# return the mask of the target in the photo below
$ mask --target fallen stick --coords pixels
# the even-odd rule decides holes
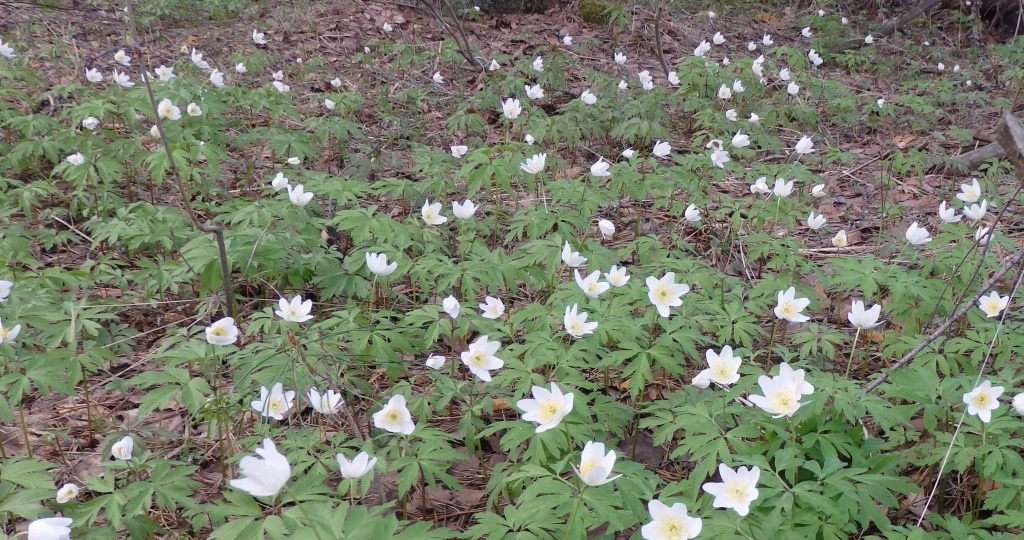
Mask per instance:
[[[870,35],[877,39],[887,37],[899,29],[907,25],[915,19],[920,16],[930,12],[945,3],[945,0],[924,0],[923,2],[902,16],[893,23],[884,27],[877,31],[871,33]],[[829,48],[829,52],[836,54],[841,53],[845,51],[863,46],[865,42],[863,38],[850,39],[839,42]]]
[[[994,142],[951,158],[957,166],[962,167],[962,171],[970,171],[975,169],[983,163],[986,159],[993,158],[1002,158],[1006,157],[1006,153],[1000,142]]]

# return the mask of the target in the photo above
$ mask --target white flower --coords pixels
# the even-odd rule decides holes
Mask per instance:
[[[453,145],[450,147],[452,156],[457,159],[463,157],[468,151],[468,146],[464,145]]]
[[[1014,396],[1012,400],[1012,405],[1015,411],[1019,414],[1024,415],[1024,393],[1021,393]]]
[[[174,70],[173,66],[169,67],[162,65],[154,70],[160,81],[165,82],[170,80],[175,77]],[[98,82],[97,80],[92,82]]]
[[[620,80],[620,81],[617,86],[620,90],[625,90],[629,87],[625,80]]]
[[[272,84],[276,90],[280,93],[286,93],[290,91],[290,86],[280,81],[273,81]]]
[[[796,82],[790,82],[788,86],[787,87],[787,92],[791,95],[795,96],[799,93],[800,87]]]
[[[322,414],[336,414],[343,402],[343,395],[331,389],[326,390],[322,395],[313,387],[308,390],[307,397],[315,411]]]
[[[651,522],[643,525],[640,530],[642,538],[646,540],[689,540],[698,536],[702,529],[702,523],[701,518],[688,516],[686,504],[676,503],[670,507],[655,498],[648,503],[648,509],[651,516]]]
[[[689,204],[684,213],[684,218],[691,223],[695,223],[701,221],[701,210],[694,204]]]
[[[644,70],[638,73],[638,79],[644,84],[651,83],[654,79],[648,70]]]
[[[132,81],[131,83],[130,77],[127,73],[119,72],[117,69],[113,70],[112,79],[115,83],[123,88],[130,88],[136,85]]]
[[[770,46],[774,44],[774,42],[771,35],[769,34],[764,34],[763,38],[762,39],[762,44],[765,46]]]
[[[389,266],[386,254],[380,253],[373,253],[367,252],[365,256],[367,268],[373,273],[379,276],[387,276],[391,274],[396,270],[398,265],[397,262],[392,262]]]
[[[240,74],[243,74],[248,72],[247,68],[245,64],[243,63],[239,63],[235,65],[235,71]]]
[[[593,105],[597,100],[596,96],[587,89],[582,92],[580,98],[585,104],[589,105]]]
[[[538,72],[543,72],[544,68],[544,64],[543,59],[540,55],[533,61],[532,65],[533,69]]]
[[[255,497],[272,497],[277,495],[291,476],[291,468],[286,457],[277,451],[275,443],[269,438],[265,438],[262,443],[262,447],[256,447],[255,452],[260,457],[246,456],[239,461],[238,466],[241,477],[228,481],[231,487],[244,491]]]
[[[284,77],[284,73],[283,70],[278,70],[272,73],[272,78],[277,81],[283,81]]]
[[[737,132],[732,139],[731,144],[735,147],[742,148],[750,145],[750,137],[746,134],[740,133],[742,132]]]
[[[813,230],[817,230],[824,226],[826,222],[826,218],[821,214],[816,214],[812,211],[808,217],[807,220],[808,227]]]
[[[521,165],[521,169],[528,174],[537,174],[541,172],[545,169],[546,161],[546,154],[536,154],[528,159]]]
[[[675,272],[667,272],[662,278],[658,279],[652,276],[647,277],[646,282],[648,289],[648,295],[649,299],[656,308],[661,317],[669,317],[671,307],[676,307],[682,305],[681,297],[689,292],[690,288],[687,284],[675,284]]]
[[[726,111],[725,115],[727,119],[734,122],[737,121],[738,116],[736,110],[734,109],[730,109]]]
[[[825,197],[828,194],[825,192],[826,184],[818,184],[812,187],[811,193],[812,197],[817,198]]]
[[[283,298],[279,298],[278,310],[275,310],[275,314],[287,321],[299,323],[305,322],[310,320],[314,317],[311,313],[312,303],[311,299],[304,300],[300,295],[295,295],[290,301]]]
[[[339,88],[342,86],[342,82],[340,78],[336,77],[330,81],[330,84],[335,88]]]
[[[865,44],[872,44],[874,43],[874,39],[873,35],[868,34],[870,35],[865,36],[864,40]]]
[[[406,398],[402,395],[396,395],[391,397],[387,404],[379,411],[372,415],[374,426],[380,429],[393,433],[400,433],[404,435],[409,435],[415,431],[415,425],[410,412],[406,404]]]
[[[453,319],[458,318],[460,311],[461,307],[460,303],[454,296],[450,295],[442,300],[442,307],[445,312]]]
[[[340,472],[343,478],[350,479],[356,479],[360,478],[372,470],[377,461],[376,457],[372,458],[364,451],[358,453],[352,461],[349,461],[344,455],[340,453],[335,456],[338,462]]]
[[[561,252],[561,260],[567,265],[571,267],[577,267],[583,264],[587,261],[587,258],[580,255],[579,251],[573,251],[568,241],[566,241]]]
[[[779,76],[780,80],[785,81],[789,81],[791,77],[790,70],[787,68],[782,68],[779,73]]]
[[[725,39],[721,32],[716,32],[713,37],[712,40],[715,45],[719,45],[725,42]]]
[[[877,304],[866,310],[863,301],[857,300],[853,300],[851,306],[851,310],[848,316],[849,323],[859,329],[866,329],[874,327],[880,324],[879,318],[881,309],[881,305]]]
[[[999,407],[999,397],[1003,392],[1003,386],[993,387],[989,380],[985,380],[977,387],[963,395],[963,401],[968,407],[968,414],[975,415],[984,423],[991,422],[991,412]]]
[[[727,100],[731,99],[732,95],[732,91],[729,87],[724,84],[722,84],[719,89],[717,93],[717,97],[722,100]]]
[[[817,52],[813,49],[811,49],[808,54],[808,59],[812,62],[814,66],[818,66],[822,64],[823,60]]]
[[[843,229],[838,231],[831,240],[833,246],[838,248],[845,247],[848,243],[847,232]]]
[[[997,292],[993,290],[986,296],[981,297],[978,301],[980,309],[985,313],[987,318],[997,317],[1008,305],[1010,299],[1009,295],[1005,296],[1000,296]]]
[[[566,332],[570,334],[573,338],[579,338],[592,333],[598,326],[598,322],[587,322],[588,313],[584,312],[577,313],[578,308],[578,304],[574,304],[570,307],[566,307],[563,322]]]
[[[983,218],[987,211],[988,204],[987,200],[982,200],[980,205],[978,204],[973,204],[970,206],[963,209],[964,215],[973,221],[977,221]]]
[[[16,58],[16,56],[14,53],[14,48],[8,43],[3,42],[3,40],[0,40],[0,55],[12,60]]]
[[[85,159],[84,155],[79,152],[67,156],[66,161],[72,165],[79,166],[85,163]]]
[[[795,147],[795,151],[799,154],[806,154],[814,152],[813,146],[814,146],[813,140],[809,137],[803,135],[800,140],[796,143]]]
[[[781,178],[777,178],[772,191],[774,195],[780,198],[786,198],[791,194],[794,188],[794,180],[787,181]]]
[[[438,71],[433,74],[432,79],[435,83],[440,84],[444,84],[445,80],[441,73]]]
[[[986,245],[991,238],[990,229],[989,227],[982,226],[977,229],[974,236],[975,241],[982,245]]]
[[[550,390],[537,386],[532,387],[533,399],[522,399],[517,401],[516,406],[524,412],[522,419],[526,421],[537,423],[536,434],[555,428],[567,414],[573,409],[574,393],[563,393],[556,383],[550,382]]]
[[[252,33],[252,38],[253,42],[257,45],[267,45],[267,41],[263,32],[259,32],[258,30],[254,29]]]
[[[430,203],[429,199],[426,199],[421,209],[421,216],[424,222],[429,225],[439,225],[447,222],[447,217],[440,214],[441,208],[442,206],[440,202]]]
[[[766,182],[766,177],[760,177],[749,187],[751,194],[759,195],[763,195],[771,193],[773,191],[769,187]]]
[[[707,17],[710,19],[714,19],[716,17],[716,13],[713,11],[708,11],[707,13]]]
[[[929,234],[926,228],[918,226],[918,224],[915,220],[907,230],[905,234],[907,241],[914,245],[921,245],[929,243],[932,239]]]
[[[652,152],[656,157],[663,158],[669,155],[672,149],[671,145],[666,141],[662,141],[658,140],[654,146]]]
[[[203,59],[203,54],[198,52],[194,47],[191,53],[191,59],[193,62],[199,69],[204,70],[210,69],[210,64]]]
[[[500,65],[497,61],[492,59],[492,60],[488,68],[490,72],[491,71],[494,71],[499,70],[501,66]]]
[[[616,458],[614,450],[606,450],[604,444],[592,441],[587,441],[581,454],[580,467],[573,466],[576,473],[585,484],[595,487],[608,483],[622,476],[618,475],[610,477]]]
[[[626,55],[624,53],[620,52],[616,52],[614,55],[614,62],[619,65],[623,65],[626,63],[627,59]]]
[[[730,60],[728,56],[724,56],[721,62],[722,65],[725,66],[729,66],[730,64]]]
[[[131,62],[130,61],[131,57],[125,53],[123,49],[114,54],[114,60],[118,63],[123,66],[129,66]]]
[[[780,375],[773,377],[763,375],[758,378],[758,383],[764,395],[750,395],[748,398],[751,403],[777,418],[791,417],[803,404],[799,401],[802,395],[809,393],[806,387],[813,391],[813,387],[802,380],[802,369],[800,379],[793,376],[793,372],[786,363],[782,363],[790,373],[782,374],[780,366]]]
[[[953,70],[954,73],[958,73],[960,71],[960,67],[959,64],[955,64],[957,65],[954,65]]]
[[[578,269],[574,269],[575,282],[588,298],[596,298],[609,289],[610,284],[606,282],[599,282],[600,271],[596,270],[590,274],[585,278],[582,277]]]
[[[524,137],[524,141],[529,145],[533,145],[536,141],[532,134],[527,133]]]
[[[312,192],[305,192],[303,184],[298,184],[293,187],[290,185],[286,186],[289,196],[290,201],[294,204],[301,207],[309,203],[312,199],[314,195]]]
[[[711,349],[706,350],[706,357],[709,367],[700,372],[691,383],[700,388],[708,388],[712,382],[724,386],[731,385],[738,381],[740,377],[738,370],[742,362],[742,358],[734,356],[731,346],[725,345],[720,353],[716,353]]]
[[[239,334],[239,330],[235,325],[233,318],[227,317],[218,320],[205,329],[207,342],[213,345],[229,345],[236,342]]]
[[[803,37],[808,38],[812,37],[813,34],[810,28],[811,27],[806,27],[802,29],[801,33]]]
[[[796,298],[796,288],[791,286],[790,288],[784,291],[779,291],[777,296],[778,304],[774,309],[774,313],[779,319],[783,319],[795,323],[802,323],[811,319],[801,312],[810,304],[810,300],[806,298]]]
[[[681,81],[676,71],[670,71],[667,76],[669,83],[673,85],[680,85]]]
[[[20,324],[8,329],[3,327],[2,322],[0,322],[0,344],[5,343],[13,343],[13,342],[20,332],[21,328]]]
[[[610,238],[614,235],[615,231],[615,227],[613,223],[609,220],[605,219],[601,219],[598,223],[598,227],[599,231],[603,238]]]
[[[841,23],[842,25],[846,25],[850,22],[849,21],[847,17],[842,17],[841,19]]]
[[[977,202],[981,196],[981,188],[976,178],[971,178],[972,182],[969,184],[961,184],[961,192],[956,195],[958,199],[968,204]]]
[[[260,392],[260,399],[251,402],[251,407],[265,417],[270,417],[276,420],[283,420],[285,414],[293,407],[294,391],[285,392],[282,383],[275,383],[269,391],[266,387],[261,387]]]
[[[757,47],[756,43],[752,42],[748,42],[747,47],[748,51],[752,52],[756,50],[758,48]]]
[[[821,17],[825,16],[825,12],[826,13],[823,9],[819,9],[817,13],[818,13],[819,17]]]
[[[433,354],[429,356],[425,362],[425,365],[430,368],[436,370],[440,370],[443,366],[445,362],[445,357],[439,355]]]
[[[271,186],[277,191],[284,189],[289,186],[289,180],[280,172],[278,172],[271,182]]]
[[[510,120],[516,119],[521,113],[521,106],[519,100],[514,98],[509,98],[502,102],[503,115]]]
[[[161,137],[159,127],[159,126],[155,124],[149,129],[150,134],[153,138],[158,139]]]
[[[132,437],[126,435],[111,446],[111,454],[114,459],[124,460],[128,460],[132,459],[132,455],[134,448],[134,441]]]
[[[187,114],[192,117],[197,117],[202,115],[202,110],[198,105],[194,103],[190,103],[186,109]]]
[[[225,84],[225,78],[223,73],[217,69],[214,69],[211,73],[209,79],[212,85],[217,88],[222,88]]]
[[[323,103],[324,103],[325,108],[329,110],[335,110],[336,108],[336,102],[330,99],[326,98],[325,98]]]
[[[501,345],[499,341],[488,341],[487,335],[483,335],[469,345],[468,350],[461,353],[460,358],[470,371],[484,382],[491,381],[491,376],[490,371],[497,370],[504,366],[504,362],[495,356]]]
[[[741,80],[737,79],[735,79],[732,86],[732,91],[736,93],[740,93],[744,92],[745,88],[743,85]]]
[[[485,303],[479,304],[479,308],[481,309],[483,318],[495,320],[500,318],[505,312],[505,307],[501,299],[490,296],[485,296]]]
[[[942,201],[938,209],[938,215],[941,220],[946,223],[955,223],[961,221],[962,217],[958,215],[953,208],[947,206],[945,201]]]
[[[86,79],[90,82],[97,83],[102,81],[103,77],[102,73],[94,68],[89,68],[86,73]]]
[[[695,48],[693,53],[695,57],[705,57],[707,53],[711,50],[711,44],[705,40],[701,40],[703,41]]]
[[[457,219],[468,219],[473,216],[478,208],[478,206],[468,199],[461,203],[455,202],[452,203],[453,213]]]
[[[540,99],[544,97],[544,89],[538,84],[533,85],[526,85],[525,88],[527,96],[530,100],[536,99]]]
[[[68,483],[61,486],[58,490],[56,496],[56,502],[60,504],[64,504],[76,498],[80,492],[79,487],[73,483]]]
[[[630,277],[627,273],[627,269],[624,267],[620,267],[613,265],[608,272],[604,274],[608,284],[612,286],[619,287],[624,286],[629,281]]]
[[[70,540],[71,526],[73,522],[73,518],[63,517],[48,517],[34,520],[28,524],[27,531],[27,535],[26,540]],[[2,46],[0,46],[0,53],[11,58],[12,55],[5,54]],[[4,45],[1,40],[0,45]]]
[[[164,99],[158,103],[157,109],[158,115],[161,119],[178,120],[181,118],[181,109],[173,104],[170,99]]]
[[[741,516],[746,516],[749,512],[750,505],[758,498],[759,494],[756,485],[759,479],[760,470],[756,465],[749,469],[745,467],[738,467],[735,471],[724,464],[719,464],[719,473],[722,479],[722,483],[706,483],[701,487],[704,491],[715,497],[711,505],[717,508],[733,509]]]
[[[621,154],[621,156],[627,159],[631,159],[635,156],[635,151],[631,148],[626,148]]]
[[[945,67],[944,63],[940,62],[936,65],[938,71],[944,71]]]
[[[394,28],[392,24],[388,22],[384,22],[382,26],[382,30],[385,32],[389,32],[393,31]]]
[[[609,176],[612,174],[609,172],[610,164],[601,157],[598,161],[591,166],[591,175],[598,177],[604,177]]]

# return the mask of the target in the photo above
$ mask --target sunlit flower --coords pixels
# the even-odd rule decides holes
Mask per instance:
[[[598,227],[599,231],[603,238],[610,238],[614,235],[615,231],[615,227],[613,223],[609,220],[605,219],[601,219],[598,223]]]
[[[751,468],[739,467],[734,471],[723,463],[718,466],[722,482],[718,483],[706,483],[701,487],[704,491],[715,497],[711,505],[717,508],[733,509],[741,516],[746,516],[749,512],[750,505],[758,498],[759,494],[756,486],[759,479],[760,470],[756,465]]]
[[[311,314],[312,300],[304,300],[300,295],[296,295],[290,301],[283,298],[279,298],[279,309],[275,311],[275,314],[287,321],[299,323],[305,322],[313,318]]]
[[[997,317],[1008,305],[1010,299],[1009,295],[1005,296],[1000,296],[997,292],[993,290],[986,296],[982,296],[978,301],[980,309],[985,313],[988,318]]]
[[[312,192],[305,192],[303,184],[298,184],[294,186],[288,185],[286,188],[288,192],[290,201],[294,204],[301,207],[309,203],[312,199],[314,195]]]
[[[482,316],[485,318],[495,320],[500,318],[505,312],[505,307],[503,301],[499,298],[489,296],[485,296],[485,302],[478,305],[482,312]]]
[[[440,370],[443,366],[446,360],[444,356],[433,354],[426,359],[425,365],[430,368],[436,370]]]
[[[151,136],[152,137],[156,139],[160,139],[161,137],[160,129],[158,125],[154,124],[150,128],[149,132]]]
[[[632,159],[635,155],[636,152],[631,148],[626,148],[621,154],[621,156],[627,159]]]
[[[738,115],[735,109],[730,109],[726,111],[725,115],[727,119],[734,122],[737,121]]]
[[[396,261],[389,264],[385,253],[373,253],[367,252],[365,256],[367,268],[373,273],[380,276],[387,276],[391,274],[396,270],[398,265]]]
[[[491,380],[491,371],[499,369],[504,366],[504,362],[495,356],[501,345],[500,341],[489,341],[487,335],[482,335],[473,342],[469,344],[468,349],[460,354],[460,359],[467,367],[471,372],[483,381],[487,382]]]
[[[342,86],[342,82],[340,78],[336,77],[330,81],[330,84],[335,88],[339,88]]]
[[[165,82],[170,80],[175,77],[174,70],[173,66],[169,67],[162,65],[154,70],[160,81]],[[97,81],[92,81],[92,79],[88,79],[93,82],[99,82]]]
[[[290,86],[280,81],[273,81],[272,84],[276,90],[280,93],[286,93],[290,91]]]
[[[244,63],[240,62],[235,65],[235,71],[240,74],[242,74],[247,73],[248,69]]]
[[[429,225],[439,225],[447,222],[447,217],[440,214],[442,205],[440,202],[430,203],[429,199],[426,199],[421,209],[421,216],[424,222]]]
[[[620,90],[625,90],[629,87],[625,80],[620,80],[620,81],[617,86]]]
[[[271,182],[271,186],[277,191],[284,189],[289,185],[289,179],[280,172],[278,172]]]
[[[210,69],[210,64],[203,59],[203,53],[199,53],[195,48],[192,48],[191,57],[192,62],[196,65],[199,69],[204,70]]]
[[[718,90],[717,97],[722,100],[727,100],[731,99],[732,95],[732,91],[729,87],[724,84],[722,84]]]
[[[1020,415],[1024,415],[1024,393],[1019,393],[1013,397],[1012,401],[1012,405],[1015,411]]]
[[[73,518],[63,517],[48,517],[34,520],[28,524],[26,540],[70,540],[71,528],[73,522]],[[0,54],[7,56],[3,51],[3,47],[0,45]]]
[[[16,58],[16,56],[14,53],[14,49],[10,43],[6,43],[2,40],[0,40],[0,55],[12,60]]]
[[[695,48],[693,53],[695,57],[705,57],[711,49],[711,44],[705,40],[701,40],[703,41]]]
[[[650,74],[649,70],[644,70],[638,73],[638,78],[642,84],[646,87],[648,84],[652,84],[653,80],[653,76]]]
[[[800,397],[804,394],[801,388],[802,384],[794,378],[781,375],[773,377],[762,375],[757,379],[763,395],[753,395],[747,396],[750,402],[777,418],[790,417],[801,407]],[[784,364],[788,369],[788,364]]]
[[[452,203],[453,213],[457,219],[468,219],[473,216],[478,208],[478,206],[468,199],[461,203],[455,202]]]
[[[277,451],[275,443],[269,438],[265,438],[262,443],[262,447],[256,446],[255,453],[261,457],[245,456],[239,461],[238,467],[241,478],[229,480],[229,485],[257,497],[272,497],[277,495],[291,476],[291,469],[286,456]]]
[[[59,488],[56,495],[56,502],[60,504],[64,504],[78,497],[80,490],[76,484],[72,483],[66,483]]]
[[[433,74],[432,79],[436,84],[444,84],[445,80],[442,74],[438,71]]]
[[[98,83],[103,80],[103,76],[101,72],[94,68],[91,68],[86,71],[86,78],[89,82]]]
[[[126,435],[111,446],[111,454],[114,459],[125,460],[131,460],[134,448],[134,439],[130,436]]]
[[[342,394],[330,389],[327,390],[321,395],[316,388],[313,387],[308,390],[307,397],[315,411],[322,414],[336,414],[344,400]]]
[[[452,145],[450,148],[452,156],[457,159],[463,157],[468,151],[468,146],[464,145]]]
[[[973,221],[977,221],[983,218],[987,212],[988,202],[987,200],[982,200],[980,205],[976,203],[970,206],[966,206],[963,210],[964,215]]]
[[[708,388],[712,382],[724,386],[731,385],[738,381],[740,377],[738,370],[742,362],[741,358],[733,355],[732,347],[726,344],[718,354],[711,349],[706,350],[706,359],[709,367],[703,370],[692,380],[692,384],[700,388]]]
[[[929,243],[932,239],[925,227],[920,227],[916,221],[906,230],[905,237],[908,242],[914,245],[923,245]]]
[[[811,319],[801,312],[810,305],[810,300],[807,298],[796,298],[796,288],[791,286],[790,288],[784,291],[779,291],[777,298],[778,304],[774,309],[774,313],[779,319],[783,319],[795,323],[802,323]]]
[[[382,26],[382,30],[387,33],[391,32],[394,28],[392,24],[388,22],[384,22]]]
[[[983,226],[976,229],[974,237],[975,241],[982,245],[986,245],[991,238],[990,227]]]
[[[540,154],[536,154],[529,158],[521,165],[521,169],[528,174],[538,174],[544,170],[546,165],[546,156],[545,152]]]
[[[786,198],[791,194],[794,188],[794,180],[787,181],[781,178],[777,178],[771,193],[780,198]]]
[[[757,44],[752,41],[747,43],[747,47],[748,51],[752,52],[757,50]]]
[[[813,230],[817,230],[823,227],[826,222],[825,216],[821,214],[816,214],[812,211],[807,219],[807,224],[809,228]]]
[[[803,37],[808,38],[812,37],[813,33],[810,28],[811,27],[806,27],[802,29],[801,34]]]
[[[766,177],[760,177],[749,187],[751,194],[760,195],[765,195],[771,193],[772,189],[767,185],[767,181]]]
[[[84,164],[86,160],[83,154],[77,152],[66,157],[66,161],[72,165],[77,166]]]
[[[585,104],[589,105],[593,105],[597,100],[596,96],[587,89],[582,92],[580,98]]]
[[[762,43],[765,47],[770,46],[774,44],[774,42],[771,35],[769,34],[764,34],[763,38],[762,39]]]
[[[532,64],[533,69],[538,72],[544,72],[544,62],[542,57],[538,55]]]
[[[584,312],[577,313],[578,307],[577,303],[571,306],[566,308],[563,319],[563,323],[567,333],[576,339],[592,333],[598,326],[598,322],[587,322],[588,313]]]
[[[282,383],[275,383],[269,391],[266,387],[261,387],[260,392],[260,399],[251,402],[251,407],[265,417],[270,417],[276,420],[283,420],[285,414],[293,407],[294,391],[285,392]]]
[[[19,334],[22,326],[18,324],[10,328],[6,328],[2,325],[2,321],[0,321],[0,344],[7,343],[13,343],[13,342]]]
[[[841,229],[843,230],[838,231],[831,240],[833,246],[838,248],[848,246],[848,238],[845,229]]]
[[[550,382],[550,390],[537,386],[532,387],[533,398],[517,400],[516,406],[523,411],[522,420],[537,423],[536,434],[555,428],[561,421],[573,408],[574,393],[563,393],[556,383]]]
[[[795,147],[795,151],[799,154],[805,154],[812,153],[814,144],[812,139],[806,136],[802,136],[800,140],[796,143]]]
[[[532,135],[532,134],[527,133],[524,137],[524,141],[529,145],[533,145],[536,141],[536,140]]]
[[[574,269],[575,280],[577,284],[587,297],[592,298],[596,298],[601,294],[609,289],[610,283],[599,281],[601,272],[597,270],[589,274],[586,278],[582,277],[578,269]]]
[[[131,58],[123,49],[114,54],[114,60],[118,63],[123,66],[129,66]]]
[[[737,79],[733,81],[732,90],[735,93],[741,93],[745,91],[745,87],[743,85],[741,80]]]
[[[654,146],[652,152],[656,157],[663,158],[668,156],[672,149],[671,145],[666,141],[662,141],[658,140]]]
[[[808,54],[809,59],[814,66],[818,66],[822,64],[823,60],[817,52],[813,49],[811,49]]]
[[[965,203],[969,204],[977,202],[981,196],[981,187],[976,178],[971,178],[972,182],[969,184],[961,184],[961,192],[956,195],[957,198]]]
[[[567,265],[571,267],[577,267],[583,264],[587,261],[587,258],[580,255],[579,251],[573,251],[568,241],[566,241],[561,252],[562,261]]]
[[[602,158],[601,158],[591,166],[591,175],[598,177],[606,177],[611,175],[610,171],[609,173],[610,164]]]
[[[690,288],[687,284],[675,284],[675,272],[667,272],[662,278],[658,279],[652,276],[647,277],[646,282],[648,289],[648,295],[649,299],[656,308],[660,316],[665,317],[669,317],[671,307],[677,307],[682,305],[682,301],[681,297],[689,292]]]
[[[668,82],[673,85],[680,85],[681,81],[676,71],[670,71],[667,75]]]
[[[725,39],[721,32],[717,32],[713,35],[712,40],[712,42],[716,45],[720,45],[724,43]]]
[[[460,311],[461,307],[460,303],[454,296],[450,295],[442,300],[442,307],[445,312],[453,319],[458,318]]]
[[[848,314],[848,320],[853,326],[859,329],[866,329],[874,327],[880,324],[879,318],[881,309],[881,305],[877,304],[866,310],[863,301],[859,300],[853,300],[851,306],[851,310]]]
[[[630,277],[627,273],[627,269],[624,267],[618,267],[617,265],[613,265],[608,272],[604,274],[608,284],[612,286],[619,287],[624,286],[629,281]]]
[[[732,139],[731,144],[735,147],[742,148],[750,145],[750,137],[746,134],[741,133],[743,132],[737,132]]]
[[[782,68],[780,71],[779,75],[779,79],[783,81],[789,81],[791,78],[790,70],[787,68]]]
[[[132,88],[136,84],[130,81],[130,76],[126,73],[120,72],[115,69],[112,74],[112,80],[119,86],[123,88]]]
[[[710,159],[715,166],[720,168],[724,168],[724,164],[731,160],[729,153],[724,149],[719,147],[714,150],[711,154]]]
[[[787,93],[794,96],[798,94],[800,89],[800,86],[795,82],[790,82],[787,87]]]
[[[691,223],[695,223],[701,221],[701,210],[694,204],[689,204],[684,213],[684,218]]]
[[[983,423],[987,423],[991,421],[991,412],[999,407],[999,397],[1003,392],[1004,388],[1000,386],[992,387],[990,380],[985,380],[977,387],[963,395],[963,401],[968,407],[967,414],[976,415]]]
[[[404,435],[409,435],[413,433],[415,429],[415,425],[411,413],[407,407],[405,395],[396,395],[391,397],[387,404],[379,411],[372,415],[374,426],[380,429],[393,433],[400,433]]]
[[[588,441],[585,445],[581,455],[580,467],[573,466],[576,473],[585,484],[595,487],[608,483],[622,476],[618,475],[609,477],[613,469],[616,457],[614,450],[606,451],[604,443]]]
[[[525,88],[527,96],[530,100],[536,99],[540,99],[544,97],[544,89],[538,84],[533,85],[526,85]]]
[[[218,320],[205,329],[207,342],[213,345],[229,345],[236,342],[239,334],[239,331],[232,317],[226,317]]]
[[[217,69],[214,69],[211,73],[209,79],[212,85],[217,88],[222,88],[225,84],[225,78],[223,73]],[[286,88],[282,91],[287,91],[287,86]]]
[[[161,119],[178,120],[181,118],[181,109],[173,104],[170,99],[164,99],[158,103],[157,109],[158,115]]]
[[[338,453],[336,457],[342,477],[348,479],[356,479],[360,478],[372,470],[377,461],[376,457],[370,458],[366,452],[362,451],[357,454],[350,462],[344,454]]]
[[[812,187],[811,193],[812,197],[817,198],[825,197],[828,194],[825,192],[826,184],[818,184]]]
[[[936,65],[938,71],[943,71],[945,70],[945,66],[944,63],[940,62]]]
[[[492,59],[492,60],[488,68],[490,72],[491,71],[494,71],[499,70],[501,66],[500,65],[497,61]]]
[[[869,34],[870,35],[865,36],[864,41],[865,44],[873,44],[874,42],[874,36]]]
[[[324,103],[325,108],[329,110],[335,110],[336,108],[336,102],[330,99],[326,98],[325,98],[323,103]]]
[[[197,117],[202,115],[202,110],[198,105],[194,103],[190,103],[186,109],[187,114],[192,117]]]
[[[697,537],[702,529],[702,520],[698,517],[692,517],[687,514],[687,506],[682,503],[675,503],[670,507],[655,498],[648,503],[648,508],[651,518],[651,522],[643,525],[640,530],[643,540],[688,540]]]

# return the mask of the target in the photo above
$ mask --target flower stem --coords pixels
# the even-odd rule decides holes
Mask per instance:
[[[848,360],[848,362],[845,373],[844,377],[849,377],[853,359],[855,353],[856,347],[857,342],[862,329],[858,326]]]

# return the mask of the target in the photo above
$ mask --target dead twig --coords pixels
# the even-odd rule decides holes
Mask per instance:
[[[663,13],[663,9],[659,6],[656,12],[654,21],[655,43],[656,47],[655,48],[657,57],[663,69],[665,76],[668,77],[670,69],[664,55],[664,51],[662,41],[661,21]]]
[[[887,37],[922,15],[929,13],[937,8],[946,4],[946,0],[924,0],[924,1],[892,23],[870,34],[874,39]],[[862,38],[852,38],[847,40],[839,42],[829,48],[829,52],[836,54],[865,45],[865,40]]]

